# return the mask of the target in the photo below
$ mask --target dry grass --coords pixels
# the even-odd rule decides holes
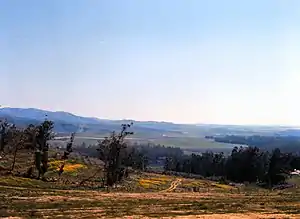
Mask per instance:
[[[170,185],[173,180],[173,177],[163,175],[153,174],[149,174],[147,177],[147,175],[141,178],[140,178],[138,182],[140,186],[147,189],[149,188],[158,189],[162,188],[162,186]]]
[[[77,172],[79,168],[80,169],[86,169],[87,167],[86,165],[79,163],[74,163],[74,161],[66,161],[64,167],[64,172]],[[49,163],[49,170],[52,171],[59,171],[60,168],[64,162],[63,160],[54,160],[50,162]]]
[[[212,186],[207,192],[146,192],[142,193],[110,192],[111,193],[88,190],[64,190],[36,188],[9,186],[0,186],[0,215],[30,218],[149,218],[153,217],[166,218],[225,218],[300,218],[300,189],[293,189],[284,191],[250,190],[239,191],[224,187],[220,188]],[[168,176],[144,175],[137,180],[147,179],[151,182],[158,182],[166,186],[163,182],[168,182],[173,178]],[[182,184],[189,185],[202,185],[207,186],[215,183],[203,180],[202,181],[186,179],[182,179],[179,188]],[[26,179],[21,182],[29,181],[33,185],[38,182]]]
[[[206,180],[188,179],[149,173],[132,174],[122,185],[108,193],[100,191],[99,187],[102,172],[80,189],[75,184],[92,174],[99,166],[84,164],[78,160],[68,160],[64,169],[65,171],[58,182],[45,182],[38,180],[10,176],[0,177],[0,217],[39,218],[151,218],[199,218],[219,219],[238,218],[244,219],[251,218],[300,218],[300,189],[295,188],[282,191],[270,191],[253,187],[237,188]],[[49,161],[50,167],[49,177],[57,177],[57,170],[63,162],[53,159]],[[28,155],[21,153],[23,163],[17,165],[17,171],[24,172],[28,161]],[[292,179],[294,183],[300,183],[300,179]],[[70,183],[66,185],[65,180],[66,178]],[[197,192],[190,191],[197,187]]]

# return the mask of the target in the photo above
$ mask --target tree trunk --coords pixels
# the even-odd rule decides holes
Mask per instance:
[[[41,168],[41,152],[40,151],[36,151],[35,154],[35,164],[38,171],[38,177],[39,179],[42,171]]]
[[[17,151],[18,151],[17,145],[14,152],[14,154],[13,161],[11,169],[11,173],[14,169],[16,160]]]
[[[44,175],[47,171],[48,169],[48,151],[44,151],[42,155],[42,171]]]
[[[5,142],[4,141],[4,137],[2,136],[0,136],[0,151],[4,151]]]

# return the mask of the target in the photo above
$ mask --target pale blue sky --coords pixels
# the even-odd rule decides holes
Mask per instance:
[[[76,0],[25,0],[2,0],[0,4],[0,55],[1,105],[16,107],[34,107],[51,110],[62,110],[85,116],[115,119],[130,118],[138,120],[153,120],[189,123],[265,124],[281,124],[300,125],[300,1],[296,0],[192,0]]]

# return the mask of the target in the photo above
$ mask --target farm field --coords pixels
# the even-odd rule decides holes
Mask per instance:
[[[133,136],[132,138],[128,138],[128,141],[131,142],[142,143],[146,144],[148,143],[159,144],[167,146],[179,147],[183,149],[187,148],[190,149],[194,148],[197,149],[220,149],[229,150],[236,146],[240,146],[238,145],[231,144],[225,143],[215,142],[212,140],[205,139],[204,137],[159,137],[145,138],[141,138]],[[87,145],[96,145],[99,140],[103,140],[105,136],[80,136],[80,135],[75,137],[75,141],[74,141],[76,145],[80,145],[84,142]],[[60,137],[53,141],[59,142],[63,142],[69,138]]]

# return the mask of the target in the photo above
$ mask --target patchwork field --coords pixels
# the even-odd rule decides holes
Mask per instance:
[[[142,144],[146,144],[150,143],[163,145],[168,146],[179,147],[183,149],[183,150],[188,149],[192,151],[194,148],[196,153],[198,148],[200,151],[201,149],[206,150],[212,150],[231,151],[233,147],[241,145],[236,145],[232,144],[216,142],[212,140],[205,139],[204,137],[161,137],[157,136],[155,137],[137,137],[129,138],[128,141],[137,143]],[[96,145],[99,140],[103,140],[104,136],[75,136],[75,145],[80,145],[84,143],[87,145]],[[53,141],[53,143],[58,145],[66,143],[69,139],[68,137],[60,137]]]

